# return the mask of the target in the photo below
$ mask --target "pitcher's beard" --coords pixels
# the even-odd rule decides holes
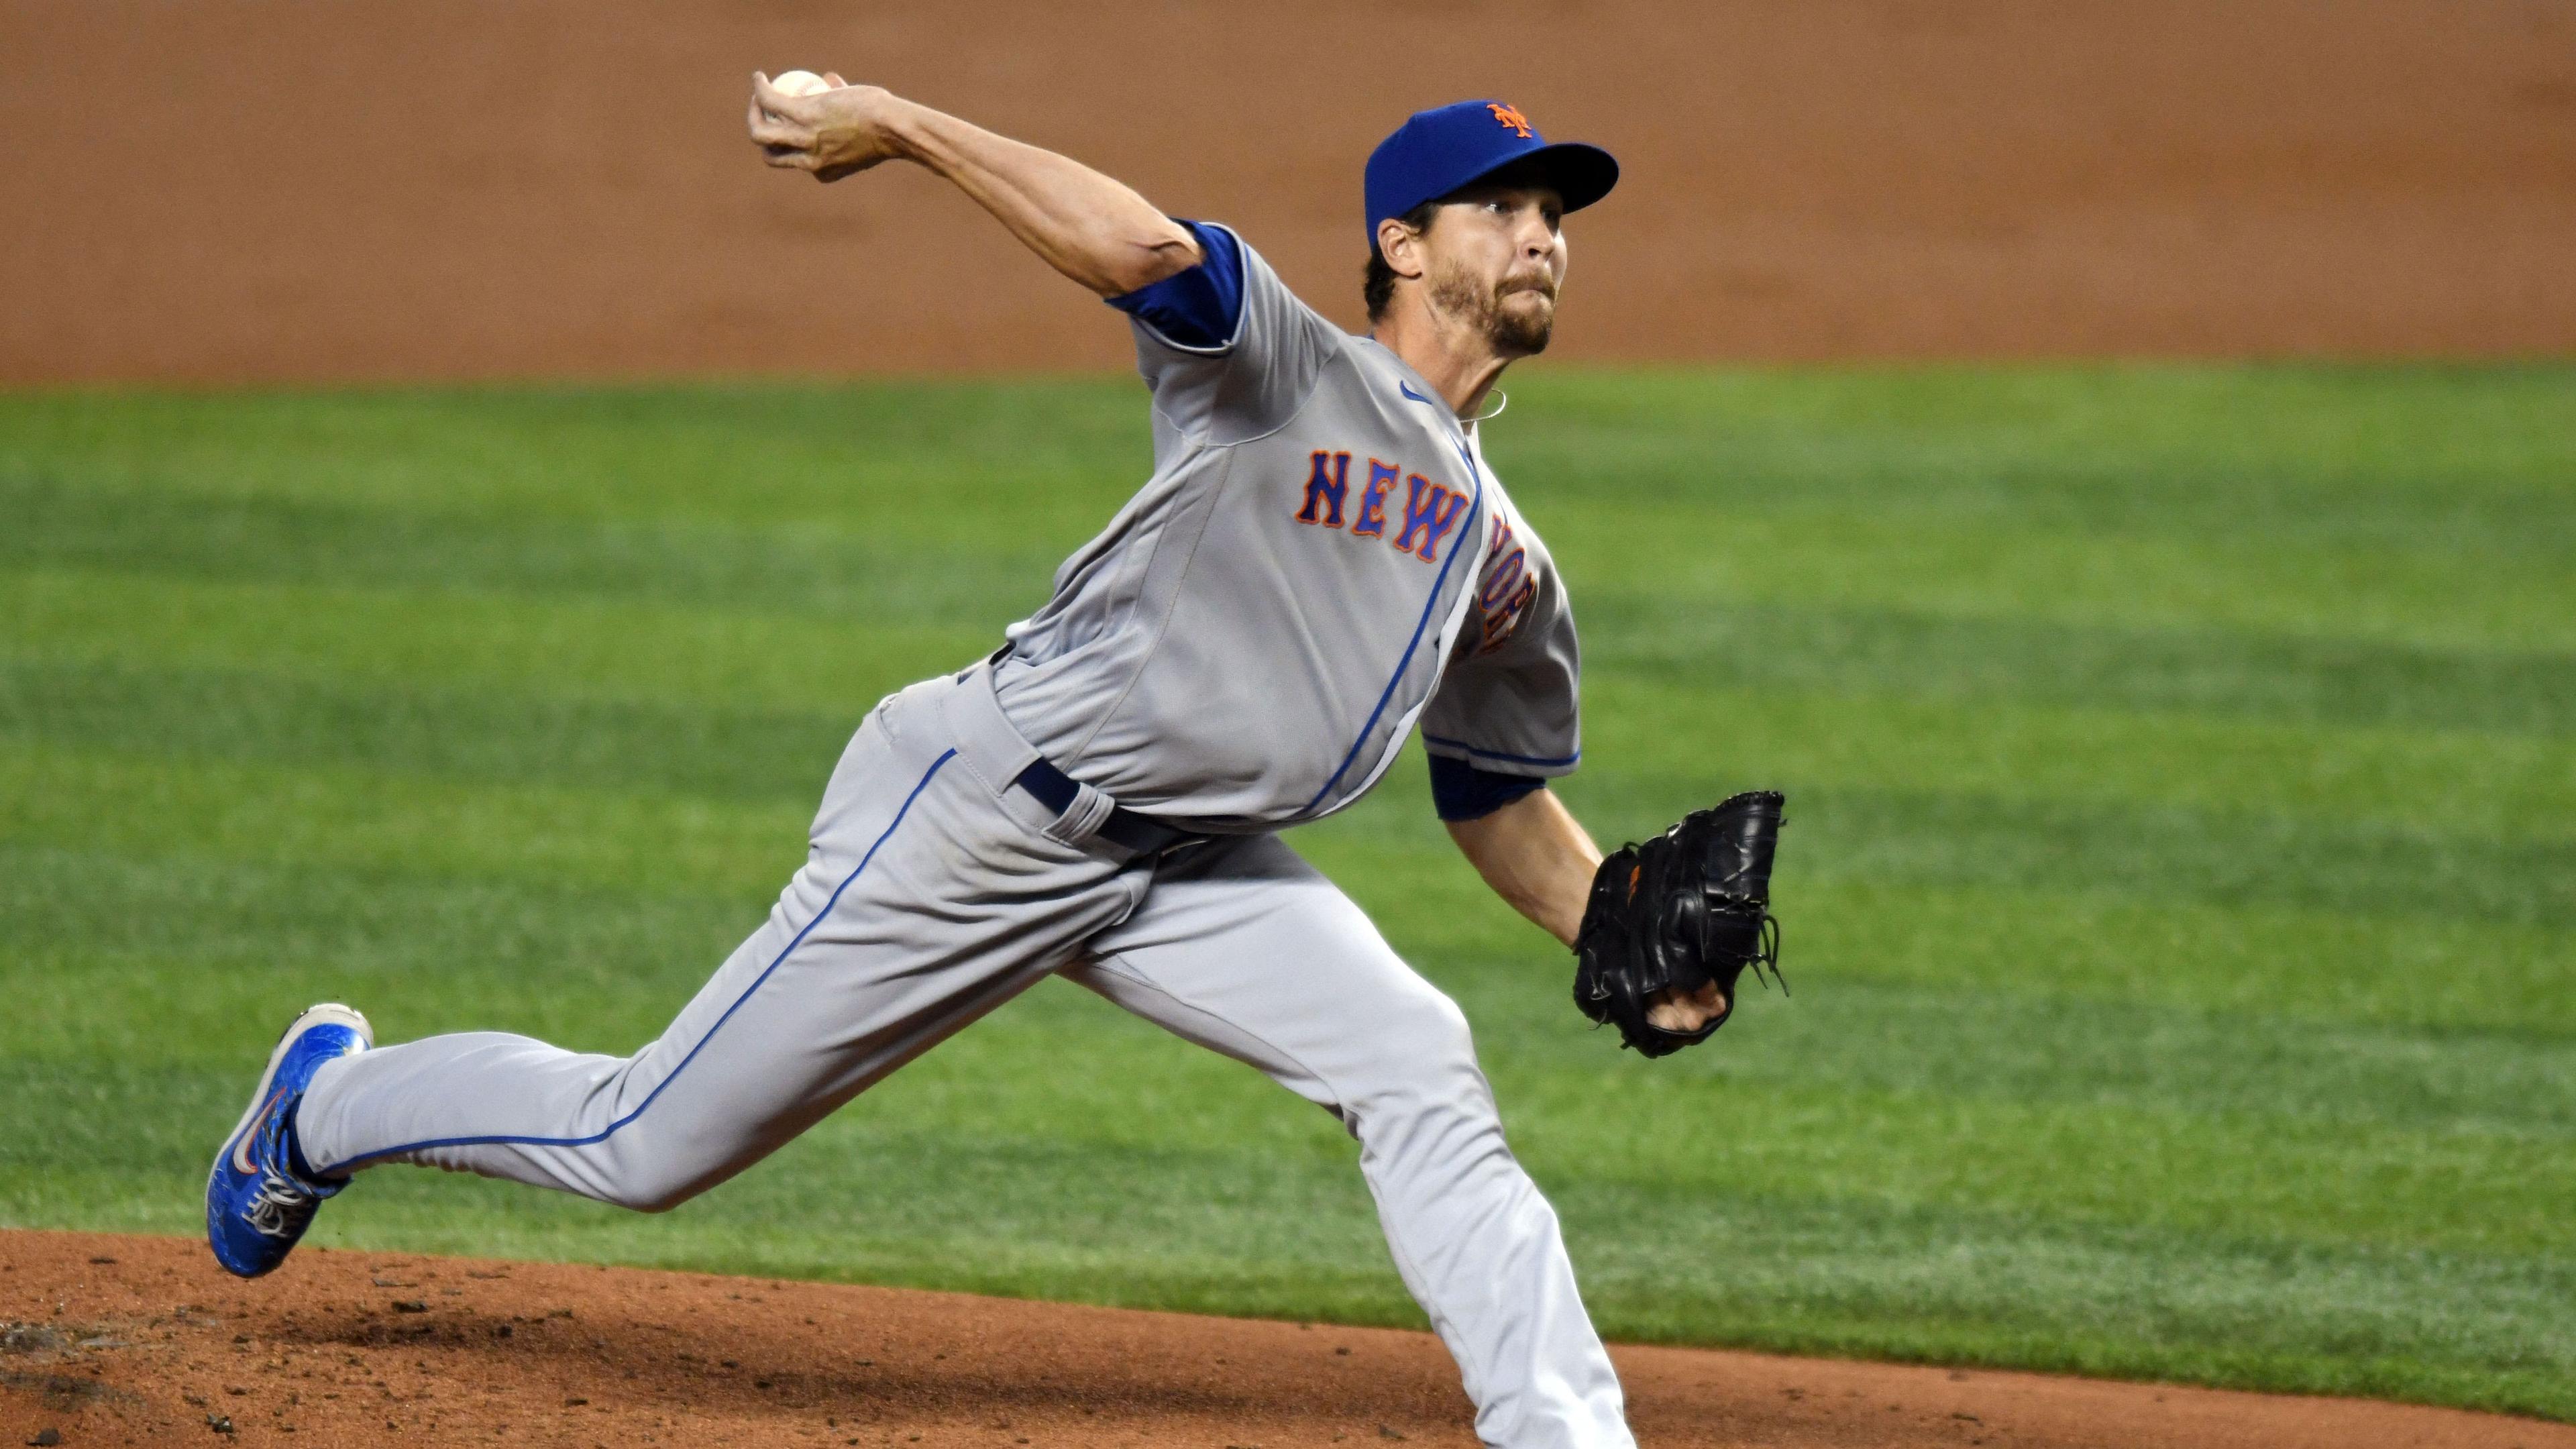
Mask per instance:
[[[1547,308],[1531,312],[1517,312],[1506,309],[1505,298],[1529,287],[1506,284],[1491,289],[1463,273],[1451,273],[1434,279],[1430,289],[1431,299],[1439,311],[1465,319],[1486,337],[1497,353],[1506,356],[1530,356],[1543,352],[1551,339],[1553,321],[1553,299]]]

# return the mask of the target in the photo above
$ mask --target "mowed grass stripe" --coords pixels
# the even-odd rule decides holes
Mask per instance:
[[[352,869],[498,881],[525,878],[576,887],[703,893],[738,897],[773,896],[805,858],[812,806],[557,786],[473,785],[318,764],[304,767],[129,757],[46,748],[0,749],[0,843],[108,851],[137,856],[187,855],[320,869]]]
[[[1505,467],[1534,469],[1522,492],[1697,504],[2052,520],[2122,530],[2163,527],[2470,548],[2558,548],[2576,450],[2563,421],[2575,385],[2567,367],[2009,366],[1754,370],[1549,367],[1512,379],[1517,411],[1486,440]],[[838,517],[967,537],[996,501],[1038,531],[1058,522],[1087,534],[1094,505],[1132,492],[1148,443],[1140,388],[1118,379],[601,387],[548,386],[207,395],[74,391],[0,397],[0,473],[209,498],[294,499],[518,519],[711,519],[731,524]]]
[[[21,669],[0,672],[0,727],[65,744],[289,761],[360,763],[411,773],[760,798],[803,806],[840,745],[840,723],[826,716],[748,716],[525,697],[333,691],[291,678]],[[1909,910],[1929,922],[1895,939],[1880,935],[1849,956],[1900,971],[1942,945],[1941,932],[2008,933],[2030,944],[1994,953],[2065,985],[2098,990],[2100,976],[2149,977],[2184,994],[2243,1000],[2227,983],[2244,973],[2270,981],[2278,998],[2310,1001],[2370,986],[2383,1014],[2452,1019],[2438,1004],[2446,997],[2484,998],[2453,977],[2462,971],[2521,980],[2512,1017],[2522,1024],[2564,1016],[2565,994],[2554,988],[2571,945],[2562,935],[2489,931],[2476,946],[2442,944],[2482,930],[2475,920],[2447,922],[2440,936],[2360,926],[2347,911],[2307,913],[2247,936],[2245,921],[2226,913],[2127,910],[2096,903],[2084,914],[2099,925],[2082,940],[2062,930],[2030,940],[2029,923],[2056,919],[2071,901],[2034,913],[2025,901],[1991,899],[1969,910],[1942,909],[1947,897],[1927,893]],[[1807,909],[1830,934],[1848,920],[1905,919],[1910,912],[1838,909],[1818,902]],[[2157,942],[2154,954],[2111,967],[2093,942]],[[2290,942],[2330,932],[2337,944],[2303,960]],[[1841,859],[1841,851],[1818,855],[1793,836],[1793,861]],[[1458,904],[1476,912],[1481,898],[1469,889]],[[1402,867],[1385,860],[1366,873]]]
[[[2026,619],[2060,627],[2248,631],[2329,641],[2361,640],[2401,649],[2576,651],[2576,557],[2545,551],[2496,553],[2411,547],[2400,541],[2368,548],[2208,534],[2198,528],[2143,534],[1987,520],[1921,520],[1898,511],[1762,516],[1667,502],[1592,502],[1547,515],[1543,530],[1579,600],[1594,581],[1647,578],[1678,595],[1756,604],[1884,608],[1970,619]]]
[[[620,1049],[651,1034],[763,914],[750,904],[708,897],[527,889],[365,874],[315,875],[186,860],[136,861],[93,853],[15,849],[0,854],[11,882],[0,894],[13,1000],[78,1018],[22,1053],[75,1062],[91,1051],[126,1051],[182,985],[202,975],[206,986],[179,994],[203,1015],[214,1058],[234,1056],[220,1022],[261,1020],[313,990],[400,994],[417,1027],[487,1023],[543,1033],[572,1027],[569,1044]],[[2472,1039],[2430,1028],[2018,993],[2009,982],[1896,988],[1847,977],[1827,948],[1801,964],[1804,996],[1756,995],[1745,1011],[1760,1027],[1718,1059],[1650,1072],[1647,1091],[1678,1083],[1723,1092],[1737,1081],[1802,1082],[1812,1089],[2231,1113],[2430,1127],[2448,1124],[2576,1142],[2576,1104],[2559,1089],[2576,1069],[2576,1037],[2494,1033]],[[1597,1067],[1600,1042],[1528,985],[1561,969],[1534,947],[1505,960],[1421,952],[1431,973],[1474,1003],[1489,1055],[1511,1073]],[[97,901],[68,909],[52,900],[73,879],[94,883]]]
[[[1997,793],[2414,826],[2424,822],[2423,783],[2444,782],[2439,831],[2549,840],[2576,836],[2576,774],[2558,741],[2432,731],[2336,730],[2062,707],[1962,710],[1949,702],[1738,690],[1614,680],[1593,685],[1603,723],[1588,737],[1591,776],[1696,786],[1637,764],[1660,754],[1664,737],[1714,718],[1740,722],[1708,764],[1729,774],[1832,784],[1931,785],[1953,793]],[[540,678],[504,690],[311,675],[312,658],[288,654],[263,669],[155,668],[121,660],[92,663],[13,661],[0,651],[0,736],[73,747],[195,757],[336,763],[471,780],[581,783],[728,796],[786,794],[809,800],[857,723],[848,709],[729,709],[727,701],[559,696]],[[2199,763],[2190,773],[2164,767],[2167,751],[2188,751]]]
[[[2563,1134],[2509,1128],[2312,1119],[2257,1110],[2210,1112],[2147,1103],[1999,1100],[1964,1094],[1772,1085],[1738,1075],[1716,1084],[1636,1083],[1633,1091],[1543,1089],[1496,1062],[1497,1090],[1515,1095],[1535,1121],[1514,1139],[1533,1162],[1579,1163],[1590,1180],[1640,1187],[1688,1184],[1721,1196],[1791,1192],[1852,1193],[1877,1201],[2020,1211],[2055,1220],[2139,1224],[2296,1241],[2368,1243],[2542,1255],[2564,1248],[2563,1204],[2576,1198],[2576,1149]],[[2469,1216],[2452,1210],[2465,1186],[2509,1179],[2514,1185]],[[1723,1123],[1761,1119],[1759,1139],[1739,1140]],[[1925,1036],[1926,1045],[1975,1049],[1980,1039]]]
[[[2160,529],[2485,550],[2565,550],[2566,485],[2576,459],[2563,419],[2575,387],[2566,368],[2049,366],[1769,371],[1543,369],[1512,380],[1519,411],[1487,441],[1505,470],[1532,469],[1520,492],[1591,500],[1638,499],[1751,513],[1770,508],[2052,522],[2124,532]],[[516,519],[864,520],[869,530],[923,530],[970,538],[988,505],[1001,502],[1036,533],[1059,523],[1083,535],[1134,487],[1148,444],[1140,390],[1131,379],[598,388],[544,387],[203,396],[68,392],[0,398],[0,475],[231,499],[298,499]]]
[[[2079,997],[2144,1007],[2253,1012],[2330,1023],[2393,1025],[2433,1035],[2557,1040],[2576,1034],[2576,994],[2566,990],[2576,931],[2484,920],[2471,913],[2392,918],[2334,908],[2116,895],[2083,881],[2052,888],[1895,880],[1800,869],[1774,878],[1777,897],[1790,916],[1791,983],[1821,975],[1827,992],[1851,985],[1992,990],[2035,998]],[[1293,835],[1293,844],[1371,909],[1405,951],[1435,961],[1510,960],[1559,965],[1554,947],[1471,876],[1432,852],[1443,843],[1364,831],[1333,822]],[[1816,851],[1796,824],[1799,856]]]
[[[390,1040],[471,1024],[524,1031],[585,1050],[627,1051],[657,1032],[726,954],[766,918],[771,891],[730,897],[702,892],[583,887],[535,876],[477,880],[345,864],[328,869],[214,858],[7,845],[0,848],[0,963],[27,1009],[55,1023],[12,1053],[78,1063],[105,1055],[127,1060],[238,1063],[244,1032],[329,996],[366,1002]]]
[[[2405,824],[2496,839],[2576,840],[2576,741],[2473,732],[2307,725],[2129,709],[1916,700],[1898,696],[1722,687],[1677,678],[1596,677],[1586,687],[1585,766],[1631,778],[1669,777],[1665,741],[1697,731],[1708,736],[1707,771],[1774,776],[1838,785],[1869,785],[2229,812],[2258,812],[2358,824]],[[2439,806],[2428,810],[2428,789],[2438,782]]]
[[[1746,1080],[1547,1091],[1505,1067],[1497,1086],[1523,1105],[1514,1130],[1533,1172],[1646,1204],[1816,1198],[1969,1213],[2273,1244],[2278,1251],[2335,1244],[2559,1261],[2554,1208],[2576,1189],[2576,1157],[2562,1140],[2494,1130],[2427,1131],[2252,1113],[2204,1115],[2181,1110],[1783,1088]],[[860,1119],[899,1122],[909,1131],[951,1130],[971,1144],[1039,1121],[1057,1143],[1231,1151],[1287,1130],[1286,1142],[1328,1143],[1328,1126],[1238,1068],[1212,1074],[1196,1064],[1172,1072],[1005,1085],[937,1072],[858,1111]],[[165,1093],[151,1129],[175,1162],[221,1137],[228,1073],[208,1066],[198,1087]],[[29,1060],[11,1069],[30,1083],[21,1100],[45,1101],[47,1075],[84,1094],[111,1089],[110,1075],[62,1073]],[[2502,1203],[2471,1218],[2442,1211],[2461,1182],[2516,1182]],[[940,1051],[953,1071],[1003,1069],[1005,1032],[993,1032],[974,1051]],[[1069,987],[1013,1010],[1081,1028]],[[30,1139],[9,1149],[27,1170],[42,1171],[58,1149]],[[162,1189],[168,1225],[184,1231],[188,1194],[174,1182]],[[1129,1043],[1130,1056],[1186,1052],[1178,1042]],[[1751,1139],[1726,1128],[1733,1121],[1760,1121],[1770,1129]],[[1036,1029],[1010,1044],[1039,1048],[1053,1033]],[[176,1066],[159,1063],[150,1074],[160,1084]],[[1212,1088],[1223,1095],[1206,1107],[1191,1104]],[[1240,1118],[1270,1124],[1246,1133]]]
[[[1825,987],[1824,1005],[1758,1003],[1747,1020],[1765,1026],[1757,1045],[1675,1072],[1601,1057],[1601,1041],[1558,1013],[1534,1014],[1528,965],[1439,967],[1433,973],[1469,1007],[1528,1160],[1604,1183],[1697,1184],[1712,1194],[1860,1192],[1874,1200],[2022,1209],[2052,1218],[2155,1223],[2313,1240],[2546,1251],[2558,1240],[2557,1205],[2576,1189],[2576,1131],[2524,1093],[2566,1071],[2576,1047],[2491,1044],[2471,1057],[2389,1031],[2321,1040],[2312,1024],[2157,1013],[2092,1003],[2032,1008],[1979,991],[1904,995]],[[652,1036],[722,950],[722,921],[692,923],[701,958],[654,948],[620,956],[503,934],[449,962],[348,963],[273,978],[278,1012],[298,987],[401,1002],[389,1032],[505,1026],[617,1051]],[[965,1138],[1038,1109],[1069,1139],[1155,1142],[1171,1132],[1238,1141],[1261,1116],[1291,1120],[1293,1103],[1256,1093],[1212,1110],[1189,1068],[1162,1081],[1132,1071],[974,1089],[910,1108],[908,1122],[949,1121]],[[258,1015],[237,991],[196,1021],[163,1006],[199,963],[96,962],[36,952],[7,974],[29,1010],[158,1011],[161,1026],[215,1041]],[[2500,1184],[2476,1216],[2442,1215],[2460,1181]],[[2315,1071],[2296,1099],[2282,1100],[2280,1076]],[[1869,1059],[1909,1043],[1918,1055],[1886,1065]],[[2193,1074],[2194,1052],[2235,1065]],[[1766,1130],[1742,1141],[1728,1124],[1759,1120]],[[80,1001],[61,1000],[78,972]]]
[[[2105,901],[2081,892],[2020,892],[1811,882],[1800,891],[1792,963],[1805,992],[1784,1002],[1758,991],[1747,1008],[1794,1035],[1834,1003],[1875,995],[2020,1003],[2041,1012],[2068,998],[2101,1003],[2111,1031],[2153,1035],[2137,1022],[2240,1015],[2281,1033],[2339,1041],[2350,1027],[2384,1030],[2449,1064],[2482,1062],[2497,1040],[2551,1053],[2576,1035],[2576,1004],[2563,987],[2576,938],[2456,919],[2404,928],[2342,914]],[[230,858],[20,845],[0,849],[0,944],[30,963],[64,952],[192,961],[207,981],[231,965],[325,967],[404,981],[405,994],[449,980],[476,981],[463,999],[480,1012],[511,1011],[516,990],[485,999],[476,963],[501,962],[572,997],[658,962],[684,990],[761,917],[770,890],[584,888],[541,876],[469,879],[342,861],[327,870]],[[1556,992],[1528,989],[1565,972],[1558,952],[1457,867],[1308,836],[1299,843],[1395,932],[1397,946],[1450,982],[1480,971],[1499,973],[1479,1016],[1508,1033],[1558,1025]],[[1902,1048],[1891,1042],[1888,1069],[1975,1076],[1978,1065]],[[2082,1091],[2100,1084],[2104,1054],[2099,1047],[2074,1056]],[[2352,1110],[2418,1111],[2425,1099],[2412,1089],[2396,1104],[2357,1101]],[[2531,1109],[2545,1114],[2576,1098],[2563,1085]],[[77,974],[56,980],[68,1008],[80,1000]],[[2275,1090],[2293,1098],[2307,1089],[2286,1073]],[[1729,1044],[1729,1056],[1766,1050],[1750,1041]],[[649,1028],[657,1003],[628,1020]],[[2034,1043],[2020,1041],[2005,1056],[2020,1060]],[[75,1021],[57,1039],[87,1039]]]
[[[1892,609],[1828,610],[1665,595],[1616,585],[1586,590],[1580,604],[1588,679],[1707,680],[1745,689],[1943,700],[1979,709],[2021,703],[2262,719],[2323,726],[2408,727],[2561,737],[2576,733],[2576,652],[2438,649],[2260,632],[2063,626],[2022,618],[1947,617]]]
[[[53,746],[0,748],[0,841],[395,867],[493,877],[522,872],[600,886],[622,882],[735,892],[782,880],[800,857],[811,806],[558,786],[474,784],[330,765],[291,766],[129,756]],[[1778,877],[1781,899],[1793,902],[1798,879],[2077,890],[2110,898],[2333,909],[2392,923],[2465,913],[2498,923],[2576,928],[2576,842],[2506,842],[2483,836],[2165,807],[1832,787],[1799,787],[1798,856]],[[1594,781],[1590,798],[1613,803],[1594,814],[1614,839],[1628,822],[1668,819],[1669,781]]]
[[[2474,1039],[2402,1026],[2321,1023],[2313,1019],[2115,1003],[2091,998],[2029,998],[2000,985],[1901,990],[1847,981],[1822,963],[1806,1000],[1761,997],[1762,1040],[1733,1048],[1723,1063],[1668,1075],[1710,1077],[1721,1094],[1743,1081],[1799,1082],[1811,1088],[2069,1106],[2137,1107],[2212,1116],[2245,1113],[2329,1123],[2406,1125],[2429,1131],[2458,1127],[2522,1137],[2561,1154],[2576,1153],[2576,1102],[2563,1089],[2576,1075],[2576,1038],[2493,1035]],[[1489,1030],[1549,1026],[1490,1008]],[[1918,1048],[1936,1040],[1957,1048],[1935,1056]],[[1588,1045],[1567,1041],[1563,1066]]]
[[[1534,376],[1523,395],[1551,411],[1546,424],[1498,430],[1495,456],[1526,498],[1560,500],[1548,530],[1580,583],[1648,575],[1683,593],[1718,587],[1743,600],[1931,601],[1943,612],[2095,621],[2252,624],[2317,635],[2567,649],[2576,531],[2570,529],[2565,373],[2547,368],[2475,383],[2435,372],[2003,371],[1952,374],[1758,375],[1675,383],[1643,377]],[[166,462],[112,426],[115,400],[78,395],[10,402],[11,471],[40,483],[187,479],[201,491],[366,499],[514,517],[860,520],[880,537],[972,541],[982,515],[1007,509],[1014,539],[1078,540],[1141,475],[1143,434],[1133,394],[1104,383],[1050,391],[1025,385],[610,394],[575,389],[478,399],[468,394],[250,400],[247,425],[164,399],[128,405],[165,430]],[[1653,417],[1678,387],[1699,401]],[[272,454],[302,451],[312,466],[282,469]]]
[[[2391,922],[2465,914],[2486,921],[2559,929],[2576,924],[2576,841],[2516,841],[2400,826],[2340,825],[2261,814],[1936,793],[1825,788],[1808,793],[1809,868],[1825,878],[2091,890],[2108,897],[2330,909]]]
[[[2226,628],[2437,647],[2570,649],[2570,580],[2576,580],[2576,450],[2564,421],[2576,397],[2566,368],[2495,372],[2424,369],[1963,368],[1782,374],[1542,373],[1514,389],[1544,424],[1496,427],[1487,447],[1519,498],[1557,503],[1540,521],[1579,589],[1652,579],[1655,594],[1812,608],[1826,600],[1966,618],[2123,627]]]
[[[1573,493],[1759,511],[1768,508],[2067,523],[2124,532],[2163,529],[2452,548],[2565,550],[2570,544],[2544,527],[2565,518],[2576,447],[2563,421],[2576,384],[2565,364],[2527,367],[2148,365],[1802,368],[1792,370],[1542,369],[1511,381],[1526,421],[1497,428],[1488,445]]]
[[[731,710],[714,703],[562,696],[528,689],[426,688],[382,681],[241,669],[159,669],[127,664],[16,663],[0,658],[0,738],[101,751],[181,758],[354,766],[410,775],[491,783],[553,784],[812,805],[859,720],[850,710]]]
[[[756,528],[519,521],[275,499],[204,499],[149,490],[73,486],[0,474],[0,511],[14,526],[0,541],[0,566],[319,586],[523,594],[710,604],[844,617],[859,625],[1003,623],[1035,606],[1061,550],[948,541],[896,540],[848,525]],[[1590,670],[1720,678],[1765,686],[2193,710],[2327,723],[2417,725],[2563,735],[2576,732],[2576,653],[2503,649],[2461,653],[2356,640],[2230,632],[2041,625],[2021,618],[1952,618],[1886,609],[1821,610],[1632,587],[1616,579],[1597,582],[1581,596]]]
[[[34,482],[159,491],[202,498],[303,500],[520,522],[716,523],[720,526],[842,524],[872,537],[986,543],[1002,550],[1088,536],[1152,466],[1142,388],[1132,379],[599,387],[524,385],[417,390],[204,394],[68,391],[0,397],[0,472]]]
[[[572,696],[693,701],[742,710],[846,710],[852,728],[885,692],[989,653],[999,633],[971,627],[875,625],[865,620],[591,600],[531,600],[436,592],[180,581],[41,569],[0,577],[0,612],[21,622],[4,646],[22,660],[116,663],[152,668],[253,668],[417,686],[495,685]]]
[[[1804,884],[1800,949],[1847,981],[1944,987],[1967,983],[2034,997],[2076,996],[2146,1005],[2402,1026],[2434,1037],[2560,1039],[2576,1037],[2576,994],[2566,990],[2576,931],[2503,924],[2467,913],[2391,921],[2338,909],[2108,899],[2082,888],[2032,891],[1849,879]]]
[[[511,520],[419,509],[335,505],[299,498],[206,498],[146,488],[87,486],[0,473],[0,511],[14,526],[0,541],[0,567],[62,569],[257,583],[631,599],[842,616],[854,622],[920,624],[989,616],[1005,623],[1044,602],[1051,572],[1066,550],[1024,539],[993,541],[895,536],[852,520],[734,528],[691,519],[649,523],[547,519]]]
[[[2257,1386],[2297,1380],[2325,1392],[2429,1398],[2493,1409],[2566,1415],[2576,1347],[2561,1306],[2576,1284],[2576,1265],[2506,1256],[2343,1245],[2292,1246],[2207,1233],[2081,1224],[2005,1211],[1882,1206],[1865,1201],[1673,1195],[1674,1238],[1651,1244],[1619,1229],[1640,1207],[1636,1189],[1597,1189],[1575,1181],[1549,1186],[1584,1249],[1577,1254],[1588,1301],[1626,1337],[1689,1341],[1694,1323],[1725,1322],[1729,1338],[1829,1354],[2014,1362],[2059,1371]],[[1673,1252],[1697,1250],[1729,1264],[1675,1291],[1668,1265]],[[2302,1305],[2294,1328],[2277,1311],[2284,1301]],[[2112,1339],[2099,1332],[2108,1321],[2137,1326]]]

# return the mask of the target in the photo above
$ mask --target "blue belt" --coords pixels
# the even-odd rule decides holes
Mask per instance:
[[[1193,834],[1124,807],[1115,807],[1094,834],[1142,856],[1156,854],[1180,845],[1200,842],[1207,837]],[[1061,816],[1073,803],[1081,786],[1045,758],[1039,757],[1018,775],[1012,783]]]

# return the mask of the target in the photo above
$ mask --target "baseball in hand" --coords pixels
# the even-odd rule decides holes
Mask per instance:
[[[792,96],[802,96],[820,93],[835,88],[831,83],[815,73],[801,69],[787,71],[773,78],[770,82],[773,88]]]

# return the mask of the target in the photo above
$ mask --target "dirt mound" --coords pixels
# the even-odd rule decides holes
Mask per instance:
[[[1444,1350],[1427,1334],[1100,1309],[910,1291],[556,1265],[306,1249],[279,1276],[247,1285],[222,1275],[196,1241],[86,1234],[0,1233],[0,1444],[146,1445],[267,1442],[316,1448],[407,1442],[612,1446],[737,1443],[896,1446],[1273,1446],[1402,1440],[1472,1447],[1469,1413]],[[2576,1449],[2576,1428],[2418,1407],[1664,1348],[1616,1350],[1641,1441],[1655,1446],[2093,1446]]]
[[[1360,164],[1372,144],[1413,108],[1477,94],[1509,97],[1553,134],[1606,142],[1626,165],[1619,194],[1579,218],[1560,355],[1598,359],[2307,354],[2501,355],[2576,351],[2576,12],[2552,0],[2158,0],[2141,3],[1622,0],[1572,6],[1528,0],[1297,0],[1258,6],[974,0],[956,5],[460,0],[429,6],[353,6],[333,0],[15,0],[1,6],[0,209],[0,382],[393,378],[1124,367],[1126,331],[945,187],[904,167],[827,189],[759,167],[740,127],[749,70],[833,66],[1106,167],[1174,211],[1238,222],[1299,290],[1348,326],[1358,322]]]

